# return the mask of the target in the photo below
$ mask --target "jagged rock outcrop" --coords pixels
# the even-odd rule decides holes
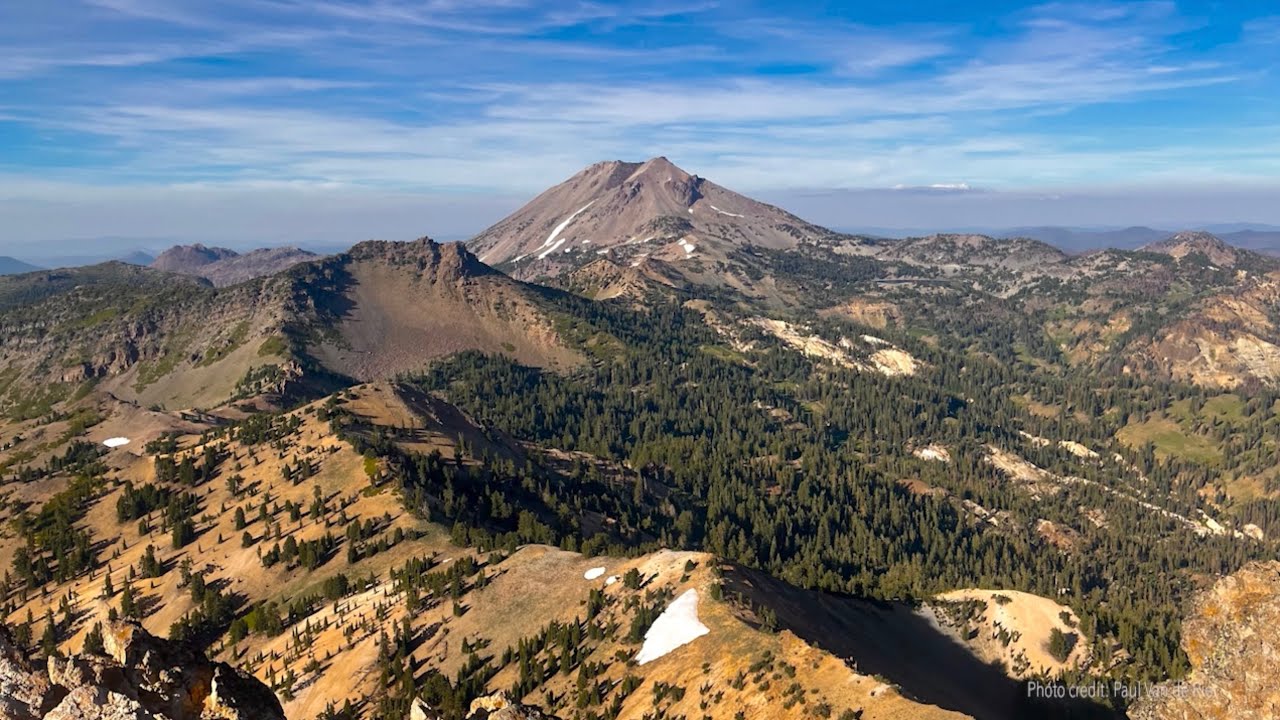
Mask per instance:
[[[153,637],[134,622],[116,622],[102,631],[106,656],[82,655],[49,658],[43,669],[25,659],[6,636],[0,635],[0,720],[34,720],[39,717],[54,720],[284,720],[283,709],[269,687],[227,664],[211,661],[192,647]]]
[[[557,720],[554,716],[545,714],[538,708],[519,704],[510,698],[506,693],[501,692],[493,695],[481,697],[473,700],[467,716],[468,720]]]
[[[47,677],[40,673],[32,672],[21,653],[14,645],[4,628],[0,625],[0,720],[36,720],[44,715],[59,698],[52,693],[52,687]]]
[[[428,705],[425,701],[420,698],[415,698],[410,707],[409,720],[441,720],[442,716]]]
[[[467,716],[467,720],[558,720],[555,716],[545,714],[538,708],[521,704],[515,701],[504,691],[492,695],[479,697],[472,701]],[[411,705],[408,720],[441,720],[443,716],[418,697]]]
[[[1186,682],[1159,684],[1131,710],[1130,717],[1136,720],[1207,720],[1217,718],[1236,720],[1261,720],[1280,717],[1280,633],[1275,632],[1280,625],[1280,562],[1253,563],[1221,580],[1197,598],[1192,612],[1183,625],[1182,644],[1194,669]]]

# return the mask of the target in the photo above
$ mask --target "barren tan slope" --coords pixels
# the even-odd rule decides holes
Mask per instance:
[[[961,628],[978,631],[964,640],[986,661],[1002,663],[1016,677],[1031,677],[1036,675],[1057,676],[1065,670],[1086,666],[1091,660],[1091,645],[1078,628],[1079,619],[1071,609],[1050,599],[1019,591],[1001,590],[963,589],[938,595],[937,601],[962,604],[972,600],[973,613],[961,621]],[[1048,651],[1051,632],[1055,628],[1075,641],[1065,661],[1056,660]]]
[[[1257,382],[1272,386],[1280,382],[1280,337],[1271,316],[1280,298],[1280,272],[1257,276],[1241,273],[1236,287],[1205,298],[1188,314],[1160,330],[1155,336],[1136,340],[1129,349],[1132,370],[1149,372],[1210,387],[1236,388],[1246,383]]]
[[[365,243],[321,266],[320,272],[339,278],[323,301],[335,319],[332,330],[319,332],[311,350],[329,370],[360,380],[387,378],[402,372],[420,370],[432,359],[467,350],[506,354],[527,365],[566,366],[578,362],[578,355],[564,347],[537,300],[537,291],[483,265],[458,244],[440,245],[425,239],[412,243]]]

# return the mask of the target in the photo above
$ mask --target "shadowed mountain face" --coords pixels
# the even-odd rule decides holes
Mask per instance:
[[[1024,684],[1007,676],[1004,666],[983,663],[971,650],[944,631],[928,613],[904,602],[887,602],[802,590],[760,572],[738,567],[725,574],[727,592],[740,593],[760,606],[769,607],[777,614],[778,624],[813,645],[855,662],[858,671],[891,680],[908,698],[985,720],[1017,720],[1021,718],[1117,718],[1123,716],[1092,703],[1032,701]]]
[[[642,253],[676,261],[701,254],[705,244],[725,246],[759,246],[777,249],[793,247],[802,241],[815,241],[833,234],[776,207],[747,198],[700,177],[691,175],[660,156],[642,163],[613,161],[594,164],[566,181],[546,191],[512,215],[470,240],[467,245],[486,263],[509,268],[522,277],[557,273],[567,267],[580,265],[601,255],[632,258]]]

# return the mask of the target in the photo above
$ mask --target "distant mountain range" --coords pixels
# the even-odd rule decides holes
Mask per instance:
[[[275,274],[294,265],[321,257],[315,253],[291,247],[261,248],[242,254],[227,248],[212,247],[196,244],[175,246],[160,254],[149,266],[155,269],[206,278],[216,286],[226,286],[263,276]]]
[[[8,256],[0,256],[0,275],[18,274],[40,269],[36,266]]]
[[[978,234],[999,238],[1027,238],[1044,242],[1070,253],[1079,253],[1103,249],[1132,250],[1169,237],[1179,230],[1136,226],[1117,228],[1054,226],[1023,226],[1010,228],[988,227],[958,228],[954,232]],[[1280,226],[1241,223],[1208,224],[1198,229],[1212,234],[1230,245],[1267,254],[1280,255]],[[889,238],[925,237],[938,233],[940,229],[909,228],[851,227],[842,229],[850,233]]]

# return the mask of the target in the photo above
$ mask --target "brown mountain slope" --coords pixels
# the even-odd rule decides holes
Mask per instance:
[[[672,294],[674,281],[652,272],[652,267],[623,267],[605,258],[598,258],[557,278],[557,284],[573,293],[597,300],[621,299],[640,304],[651,299]]]
[[[465,350],[507,354],[525,364],[563,366],[575,364],[580,357],[561,343],[540,302],[542,290],[514,280],[481,263],[459,243],[439,244],[425,238],[411,243],[363,242],[348,252],[301,268],[298,274],[311,289],[311,298],[320,314],[306,347],[329,370],[361,381],[422,369],[429,360]]]
[[[51,404],[97,386],[145,405],[206,405],[224,401],[234,393],[238,381],[257,366],[282,360],[286,347],[266,341],[278,336],[290,302],[286,286],[266,283],[218,292],[205,281],[117,263],[0,278],[0,335],[7,339],[0,347],[0,410],[11,416],[33,416],[47,411]]]
[[[198,243],[191,245],[179,245],[171,247],[160,254],[149,266],[153,269],[184,274],[196,274],[199,268],[224,260],[237,257],[239,253],[228,248],[210,247]]]
[[[411,243],[370,242],[328,259],[296,265],[289,271],[216,290],[206,281],[118,263],[0,278],[0,363],[0,411],[12,417],[33,417],[45,413],[55,403],[96,388],[144,406],[215,407],[235,397],[283,391],[292,380],[331,389],[335,383],[380,378],[423,368],[430,360],[469,349],[506,354],[532,366],[569,366],[580,360],[577,354],[563,346],[544,307],[547,290],[523,284],[481,264],[459,244],[441,245],[426,239]]]
[[[1235,267],[1242,251],[1228,244],[1210,233],[1191,231],[1183,231],[1163,240],[1143,246],[1141,250],[1168,255],[1178,260],[1191,255],[1203,255],[1213,264],[1224,267]]]
[[[640,163],[612,161],[593,164],[566,181],[547,190],[512,215],[470,240],[467,245],[485,262],[502,267],[510,263],[516,276],[553,275],[602,254],[618,262],[651,255],[677,262],[707,254],[707,245],[735,246],[756,245],[772,248],[789,248],[802,241],[826,238],[833,233],[808,223],[776,207],[747,198],[676,167],[663,156]]]
[[[194,273],[207,279],[219,288],[256,278],[275,274],[300,263],[315,260],[322,257],[311,252],[291,247],[262,248],[202,266]]]

